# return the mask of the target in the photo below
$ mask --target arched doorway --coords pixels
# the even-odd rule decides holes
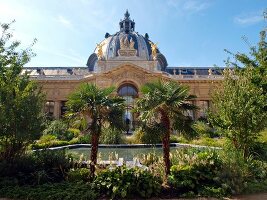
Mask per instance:
[[[133,133],[131,132],[135,129],[136,123],[136,118],[132,112],[132,110],[134,106],[134,99],[138,97],[138,91],[136,87],[132,84],[130,83],[123,83],[118,89],[118,95],[124,98],[125,100],[126,107],[124,115],[126,131],[127,134]]]

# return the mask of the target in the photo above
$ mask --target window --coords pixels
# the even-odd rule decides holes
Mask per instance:
[[[209,101],[207,100],[202,100],[204,101],[199,101],[199,116],[202,117],[206,117],[206,112],[209,107]]]
[[[135,117],[132,112],[132,109],[134,105],[134,100],[138,95],[138,91],[136,87],[131,84],[127,83],[128,84],[124,84],[118,88],[118,95],[124,98],[125,100],[126,108],[124,114],[125,123],[126,129],[127,134],[131,133],[134,129],[135,127],[136,121]]]
[[[54,113],[54,101],[47,101],[45,104],[45,114],[49,116],[50,117],[52,117]]]

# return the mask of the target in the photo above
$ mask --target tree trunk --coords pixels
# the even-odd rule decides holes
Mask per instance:
[[[170,156],[169,158],[170,152],[170,120],[166,113],[163,109],[160,110],[161,116],[161,121],[165,127],[166,129],[166,131],[163,137],[162,143],[163,145],[163,156],[165,167],[165,180],[167,180],[167,178],[170,173]]]
[[[91,177],[94,177],[95,169],[95,167],[97,163],[97,156],[98,150],[99,138],[99,134],[95,133],[92,134],[91,148],[91,152],[90,159],[91,159],[90,168]]]

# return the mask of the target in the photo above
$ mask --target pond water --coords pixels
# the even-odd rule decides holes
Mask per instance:
[[[101,159],[104,160],[109,160],[109,156],[112,154],[115,155],[115,153],[119,155],[117,156],[120,158],[124,158],[124,160],[128,161],[133,160],[134,157],[146,154],[151,153],[155,154],[159,156],[162,156],[162,148],[160,147],[152,147],[146,148],[148,147],[142,148],[119,148],[113,147],[111,148],[99,148],[97,152],[101,154]],[[71,153],[74,157],[75,158],[79,158],[83,153],[84,158],[87,160],[89,160],[89,158],[91,150],[90,148],[77,148],[75,149],[69,149],[68,148],[67,153]],[[171,147],[171,152],[173,152],[179,148],[182,148],[180,147]]]

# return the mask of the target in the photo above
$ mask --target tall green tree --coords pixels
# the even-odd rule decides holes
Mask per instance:
[[[40,131],[43,118],[41,112],[43,105],[43,96],[39,88],[34,82],[30,81],[28,76],[22,73],[24,65],[29,62],[33,54],[30,47],[24,50],[18,50],[20,42],[16,41],[11,41],[12,37],[12,33],[10,31],[10,24],[1,24],[2,33],[0,39],[0,156],[2,159],[11,160],[20,155],[24,152],[28,144],[30,144],[35,138],[36,140],[41,130]]]
[[[241,71],[237,71],[234,76],[230,69],[224,71],[224,79],[220,88],[214,92],[212,96],[213,108],[208,114],[209,120],[212,124],[214,126],[222,132],[232,143],[235,148],[242,151],[245,158],[249,155],[249,149],[257,137],[260,131],[266,127],[267,119],[267,113],[264,109],[267,101],[267,96],[264,94],[263,89],[257,86],[252,82],[253,80],[255,70],[251,67],[247,67]]]
[[[185,115],[186,111],[195,109],[196,107],[188,102],[196,97],[189,94],[189,88],[172,81],[158,81],[145,84],[141,90],[143,95],[136,103],[136,111],[140,113],[140,118],[144,123],[159,127],[159,128],[163,133],[162,139],[163,149],[163,155],[165,166],[165,178],[169,175],[170,171],[170,160],[169,156],[170,150],[170,134],[173,127],[175,121],[183,120],[187,117]]]
[[[67,117],[76,119],[87,122],[84,132],[92,135],[91,146],[91,153],[90,157],[91,161],[90,167],[91,175],[94,176],[95,168],[96,163],[97,165],[97,156],[99,140],[100,136],[102,132],[102,129],[105,124],[114,127],[123,128],[124,99],[120,97],[113,95],[114,89],[113,87],[106,88],[102,89],[93,84],[86,83],[81,85],[79,89],[70,95],[67,102],[68,111],[67,112]]]
[[[245,37],[246,43],[250,46],[250,50],[249,54],[227,52],[233,56],[235,61],[233,62],[229,59],[227,60],[226,65],[233,70],[225,70],[223,83],[213,95],[213,100],[214,108],[212,112],[209,112],[209,117],[212,124],[222,131],[226,137],[230,139],[235,148],[242,151],[244,156],[245,157],[249,155],[249,150],[257,137],[260,131],[267,127],[267,53],[266,30],[260,31],[260,40],[257,46],[251,46]]]
[[[266,34],[266,30],[264,30],[260,32],[260,40],[257,46],[252,46],[246,41],[250,46],[250,51],[248,55],[244,53],[237,53],[235,54],[231,52],[227,51],[229,53],[234,57],[235,62],[232,62],[228,60],[226,63],[228,67],[235,68],[236,72],[237,70],[241,71],[246,68],[249,67],[253,69],[253,76],[251,77],[252,81],[252,83],[256,85],[258,87],[263,89],[263,93],[267,95],[267,49]]]

